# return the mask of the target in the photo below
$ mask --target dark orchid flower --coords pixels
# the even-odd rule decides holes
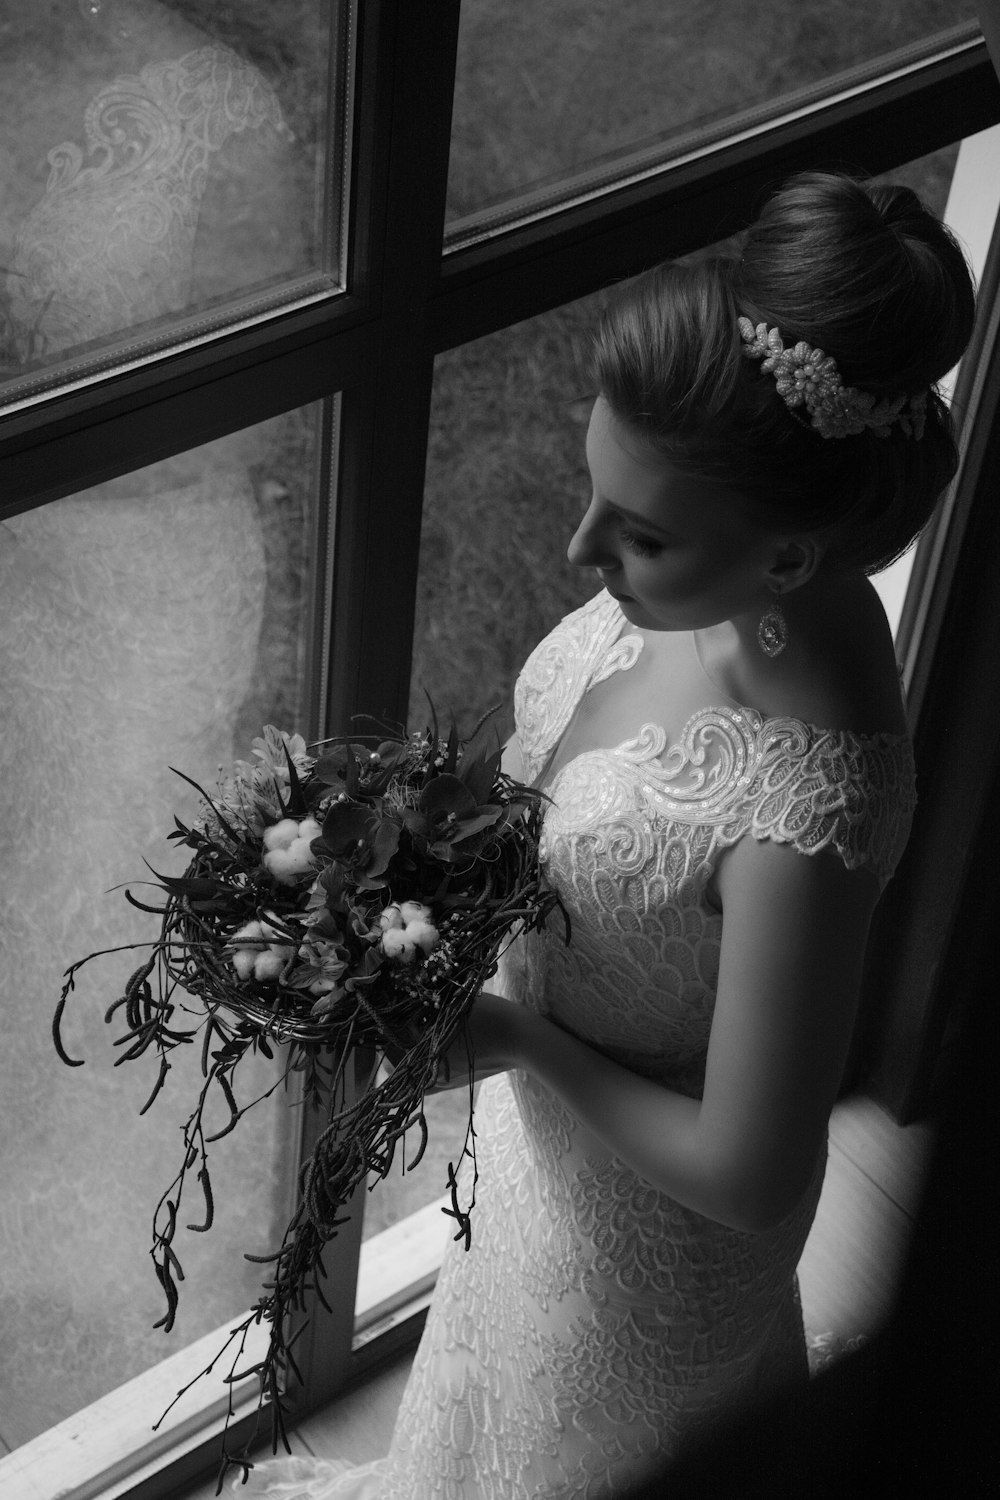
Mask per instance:
[[[432,780],[421,793],[416,808],[403,814],[406,826],[417,841],[424,843],[431,857],[454,864],[474,855],[485,841],[486,832],[493,828],[505,814],[505,808],[498,804],[479,804],[467,785],[455,775],[443,773]]]
[[[415,757],[419,759],[419,747],[409,740],[381,742],[375,747],[346,739],[342,742],[332,744],[317,761],[312,773],[312,783],[319,788],[335,787],[343,790],[349,797],[367,799],[381,795],[396,773]]]
[[[359,889],[375,889],[387,885],[386,872],[398,847],[401,829],[397,820],[382,815],[373,808],[348,801],[338,802],[330,807],[323,824],[321,838],[313,842],[316,853],[331,857],[350,872]]]

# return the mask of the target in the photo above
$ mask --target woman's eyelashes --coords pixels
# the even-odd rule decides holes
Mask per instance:
[[[636,554],[643,557],[651,557],[662,551],[662,544],[647,537],[643,537],[623,526],[619,531],[619,536],[624,545]]]

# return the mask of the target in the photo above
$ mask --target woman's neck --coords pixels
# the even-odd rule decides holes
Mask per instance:
[[[882,730],[901,733],[905,728],[892,638],[881,603],[872,585],[862,574],[820,573],[780,600],[787,627],[787,646],[775,657],[766,656],[758,642],[759,613],[751,612],[695,632],[695,642],[705,673],[722,694],[755,707],[766,716],[793,716],[818,725],[870,733]]]

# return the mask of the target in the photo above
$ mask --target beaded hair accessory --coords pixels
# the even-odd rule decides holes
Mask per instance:
[[[897,423],[906,435],[918,441],[924,434],[927,395],[905,396],[876,400],[874,396],[843,384],[833,357],[801,341],[786,350],[778,329],[759,322],[755,327],[749,318],[741,315],[738,319],[743,355],[750,359],[762,361],[761,369],[774,377],[778,393],[795,416],[797,407],[804,407],[812,426],[822,437],[838,439],[870,431],[881,437],[888,437],[892,424]]]

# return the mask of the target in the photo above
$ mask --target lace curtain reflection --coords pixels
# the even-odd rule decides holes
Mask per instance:
[[[212,787],[219,764],[232,758],[234,726],[255,679],[267,576],[262,520],[248,467],[261,453],[258,434],[242,434],[16,517],[0,528],[0,820],[4,878],[0,886],[0,1157],[4,1189],[0,1203],[0,1445],[16,1446],[229,1317],[256,1297],[260,1270],[241,1261],[242,1252],[273,1249],[286,1216],[284,1183],[293,1119],[282,1103],[212,1150],[213,1171],[227,1179],[226,1201],[210,1237],[190,1236],[180,1251],[188,1275],[178,1328],[169,1340],[150,1327],[163,1310],[147,1256],[152,1208],[179,1166],[179,1129],[197,1090],[199,1058],[179,1056],[154,1114],[137,1120],[156,1070],[116,1069],[103,1013],[139,960],[127,952],[82,973],[68,1026],[68,1046],[87,1066],[69,1073],[54,1058],[48,1027],[65,965],[93,950],[148,938],[152,919],[132,910],[112,887],[144,875],[143,861],[168,874],[178,863],[164,839],[174,815],[193,816],[197,799],[169,769],[174,765]],[[7,299],[21,359],[93,341],[179,309],[220,279],[228,259],[203,212],[208,181],[225,157],[238,181],[272,161],[286,134],[274,92],[259,73],[226,50],[205,47],[108,83],[86,109],[83,147],[65,141],[51,150],[49,184],[17,230]],[[252,1085],[261,1094],[274,1078],[263,1059]]]

